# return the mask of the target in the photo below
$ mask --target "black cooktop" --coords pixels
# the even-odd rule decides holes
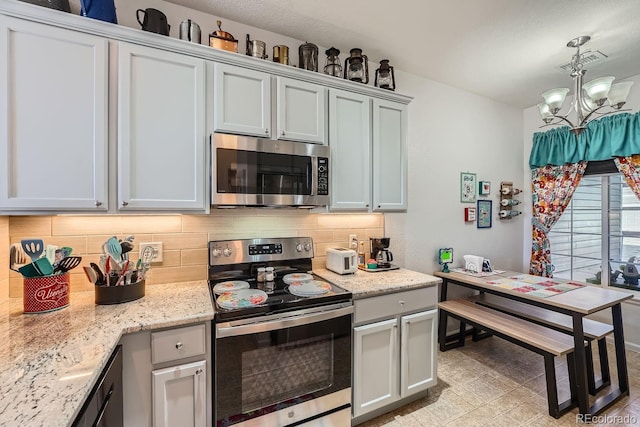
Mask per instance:
[[[351,301],[352,293],[311,273],[312,263],[310,257],[313,253],[311,238],[283,238],[281,239],[256,239],[232,241],[221,241],[209,242],[209,288],[216,311],[214,321],[222,322],[336,303]],[[259,289],[265,291],[268,297],[266,301],[260,305],[230,309],[221,307],[217,302],[217,296],[212,290],[216,284],[232,280],[248,281],[251,289]],[[289,292],[289,285],[283,282],[283,276],[295,273],[310,273],[314,279],[328,283],[332,287],[326,294],[306,297],[297,296]],[[275,277],[273,282],[257,282],[257,272],[259,267],[274,267]]]

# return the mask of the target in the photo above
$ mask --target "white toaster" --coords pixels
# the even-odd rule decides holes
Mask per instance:
[[[358,268],[357,261],[357,252],[351,249],[341,248],[328,248],[326,254],[326,268],[339,274],[348,274],[356,272]]]

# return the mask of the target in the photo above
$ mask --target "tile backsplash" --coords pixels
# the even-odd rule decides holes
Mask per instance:
[[[207,244],[209,240],[239,239],[261,237],[284,237],[309,236],[313,238],[315,248],[314,267],[324,267],[326,248],[339,246],[346,248],[349,234],[356,234],[360,240],[384,236],[384,216],[380,214],[331,214],[311,213],[305,210],[281,209],[246,209],[215,210],[209,215],[128,215],[88,216],[22,216],[0,217],[0,246],[8,248],[9,243],[19,243],[22,238],[41,238],[48,244],[73,247],[73,254],[83,256],[82,266],[99,261],[103,242],[114,235],[121,239],[130,234],[135,235],[135,245],[130,258],[137,261],[139,244],[143,242],[163,242],[163,262],[152,264],[148,277],[147,284],[167,283],[198,280],[205,280],[207,276]],[[0,290],[11,297],[22,297],[22,279],[20,275],[7,269],[8,279],[4,269],[0,269]],[[71,271],[71,292],[91,290],[92,286],[87,280],[81,267]],[[8,256],[0,250],[0,263],[8,264]]]
[[[9,273],[10,271],[8,267],[9,263],[9,217],[4,216],[0,216],[0,265],[5,266],[0,269],[0,302],[8,298],[9,294]]]

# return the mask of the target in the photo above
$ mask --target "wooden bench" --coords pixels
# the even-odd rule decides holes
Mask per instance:
[[[606,341],[606,336],[613,332],[613,326],[590,319],[584,319],[583,324],[584,335],[587,340],[586,359],[587,364],[589,393],[595,396],[598,391],[610,385],[610,374]],[[529,321],[543,325],[567,334],[572,335],[573,331],[572,318],[566,315],[505,298],[489,294],[480,294],[469,298],[469,300],[487,307],[504,312]],[[600,381],[595,379],[591,341],[597,341],[601,372]]]
[[[467,300],[447,300],[439,303],[439,308],[448,315],[470,325],[528,349],[544,356],[548,409],[551,416],[558,418],[576,405],[575,398],[575,367],[573,358],[574,344],[573,338],[566,334],[549,328],[475,303]],[[571,398],[559,404],[557,390],[554,357],[566,355],[570,382]]]

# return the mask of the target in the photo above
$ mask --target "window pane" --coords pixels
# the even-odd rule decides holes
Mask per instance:
[[[610,177],[609,192],[610,196],[609,209],[610,233],[609,238],[611,279],[610,285],[620,287],[638,289],[638,283],[640,263],[636,257],[640,257],[640,202],[630,189],[621,175]]]

